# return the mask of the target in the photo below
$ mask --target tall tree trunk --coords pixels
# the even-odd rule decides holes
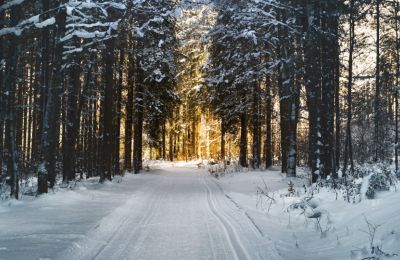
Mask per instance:
[[[52,88],[51,96],[53,100],[53,112],[49,111],[51,113],[51,117],[49,119],[49,125],[50,129],[49,134],[49,152],[48,179],[50,188],[53,188],[55,184],[56,174],[56,170],[57,152],[59,147],[60,135],[60,122],[61,96],[63,89],[63,62],[62,58],[63,54],[63,44],[60,40],[64,35],[66,23],[66,10],[63,8],[58,11],[56,18],[56,41],[54,44],[54,53],[52,71],[51,73],[52,79],[50,83]]]
[[[396,44],[396,78],[395,101],[395,166],[396,174],[398,174],[399,170],[398,154],[399,144],[399,117],[398,119],[399,99],[398,94],[399,94],[400,74],[400,52],[399,25],[399,21],[397,18],[395,22]],[[396,2],[395,11],[395,16],[398,17],[399,9],[399,2]]]
[[[321,111],[321,116],[319,117],[321,121],[321,177],[325,179],[326,178],[333,173],[334,157],[334,106],[335,84],[335,78],[336,56],[337,54],[335,50],[337,47],[338,37],[335,33],[337,30],[337,17],[336,13],[338,8],[337,0],[330,0],[328,1],[323,1],[322,6],[322,10],[321,28],[324,33],[322,37],[321,45],[322,49],[321,61],[322,67],[322,76]]]
[[[104,100],[103,123],[103,129],[102,152],[102,168],[100,178],[100,182],[104,182],[106,179],[111,180],[112,176],[112,166],[113,162],[112,158],[113,144],[113,132],[112,134],[113,126],[113,117],[114,85],[114,75],[113,71],[114,67],[114,47],[115,45],[113,37],[107,41],[106,45],[107,47],[104,54],[105,68],[105,85]]]
[[[88,125],[88,171],[87,178],[92,177],[95,173],[95,169],[96,167],[95,162],[97,146],[96,145],[96,131],[97,125],[96,114],[95,103],[96,105],[95,93],[93,89],[90,96],[89,101],[88,114],[89,112],[88,119],[89,122]]]
[[[40,102],[41,98],[40,96],[41,90],[39,77],[41,67],[41,63],[39,58],[35,58],[35,70],[34,74],[35,74],[33,85],[33,105],[32,114],[33,112],[32,119],[33,117],[32,126],[32,156],[31,160],[33,164],[37,163],[40,156],[40,151],[41,135],[43,133],[38,131],[41,129],[41,112],[43,108]]]
[[[40,128],[41,132],[41,139],[39,151],[40,155],[40,162],[38,172],[38,194],[47,193],[48,189],[48,179],[49,157],[49,135],[50,127],[49,122],[50,114],[55,112],[52,109],[52,98],[48,99],[44,98],[51,95],[50,76],[50,70],[49,63],[50,55],[49,28],[44,28],[42,32],[41,39],[41,59],[42,61],[40,74],[41,98],[41,112],[42,123]],[[43,11],[46,12],[50,7],[49,1],[42,1],[43,7]]]
[[[266,131],[265,150],[265,167],[268,168],[272,166],[272,105],[271,86],[271,82],[270,77],[267,77],[266,86],[266,95],[265,99],[266,105],[265,103],[266,109],[265,113],[266,117]]]
[[[167,135],[166,126],[166,122],[167,121],[163,122],[162,129],[162,159],[164,160],[168,159],[166,157],[166,133]]]
[[[122,106],[122,101],[123,79],[123,71],[125,59],[125,39],[122,39],[123,43],[121,44],[119,65],[118,86],[116,89],[116,101],[115,134],[115,139],[116,137],[115,144],[115,174],[120,174],[120,138],[121,140],[120,133],[121,121],[122,115],[121,117],[122,110],[121,112]]]
[[[32,164],[32,150],[33,142],[32,138],[34,117],[34,113],[33,113],[35,109],[34,106],[34,94],[33,96],[34,90],[34,75],[35,69],[34,66],[31,70],[30,82],[29,91],[29,96],[28,100],[29,104],[28,113],[30,115],[27,115],[28,119],[28,129],[27,146],[28,144],[27,151],[27,160],[29,164]],[[31,64],[35,64],[34,59],[33,59]]]
[[[247,144],[248,146],[247,137],[247,113],[245,110],[241,112],[240,117],[240,123],[241,127],[240,132],[240,147],[239,164],[243,167],[248,167],[247,156]]]
[[[304,7],[304,11],[306,15],[303,21],[304,26],[303,30],[306,32],[304,48],[305,79],[306,85],[307,104],[309,115],[309,167],[311,168],[312,180],[313,183],[317,181],[320,176],[320,156],[321,146],[320,117],[321,79],[321,73],[320,46],[316,29],[314,29],[319,27],[320,15],[319,1],[307,2]]]
[[[224,119],[221,119],[221,138],[220,145],[221,143],[220,152],[220,158],[223,162],[225,165],[225,143],[226,145],[225,139],[226,129]]]
[[[253,112],[252,118],[253,122],[253,148],[252,146],[253,157],[252,164],[253,168],[258,169],[260,165],[261,161],[260,150],[261,150],[260,137],[260,133],[259,106],[259,99],[260,97],[259,84],[258,82],[254,82],[253,91]]]
[[[143,131],[144,96],[144,80],[142,76],[138,76],[138,80],[135,85],[135,97],[134,104],[135,108],[134,131],[134,172],[135,174],[139,173],[142,168],[142,147],[143,139],[142,135]]]
[[[289,55],[288,51],[287,40],[288,34],[286,29],[281,26],[278,30],[278,34],[281,39],[281,41],[277,50],[277,57],[280,62],[278,69],[278,80],[280,115],[280,132],[281,136],[280,140],[281,152],[281,173],[287,173],[288,161],[288,154],[290,142],[290,100],[291,93],[290,92],[291,83],[290,80],[290,75],[288,71],[288,62],[287,60]],[[286,15],[282,12],[280,16],[281,21],[286,21]]]
[[[338,172],[340,167],[341,135],[341,122],[340,101],[340,63],[339,58],[340,52],[339,47],[337,44],[336,52],[335,56],[337,57],[336,61],[335,72],[336,77],[335,82],[335,154],[335,168],[333,174],[333,178],[338,178]]]
[[[172,115],[169,123],[170,127],[169,136],[169,160],[172,162],[174,159],[174,120],[174,112],[172,112]]]
[[[15,110],[14,114],[15,122],[15,136],[17,151],[19,151],[18,156],[18,160],[21,162],[19,172],[20,170],[20,174],[24,174],[24,151],[22,146],[23,134],[23,117],[24,119],[23,112],[24,102],[23,93],[25,93],[25,88],[26,84],[25,82],[24,67],[20,66],[21,60],[17,64],[17,77],[18,79],[15,98],[16,98],[15,105]]]
[[[8,104],[6,126],[7,159],[7,171],[10,177],[11,197],[18,199],[19,195],[19,179],[18,164],[17,149],[15,137],[15,104],[16,88],[18,80],[17,76],[18,56],[20,44],[18,37],[14,34],[9,34],[9,47],[7,58],[7,68],[6,66],[7,74],[5,92],[8,93],[7,98]],[[22,12],[20,5],[11,6],[10,21],[10,27],[16,26],[19,22],[20,16]]]
[[[380,139],[380,0],[376,0],[376,80],[375,84],[376,84],[375,94],[374,107],[374,120],[375,125],[374,140],[375,152],[374,161],[377,162],[381,157],[381,151],[380,146],[381,148]]]
[[[81,64],[80,57],[76,54],[73,58],[72,63],[69,68],[69,79],[67,99],[66,106],[66,120],[64,124],[65,134],[65,138],[63,138],[62,149],[63,147],[63,181],[67,182],[75,180],[76,168],[76,159],[78,150],[76,148],[76,144],[77,138],[79,131],[79,112],[78,114],[79,104],[78,104],[81,88],[81,82],[80,78],[81,74]],[[79,45],[79,41],[75,41],[75,45]]]
[[[278,81],[280,98],[280,121],[281,143],[281,173],[287,173],[287,169],[288,165],[287,166],[288,153],[290,142],[290,94],[289,89],[284,82],[285,80],[282,74],[282,68],[279,68],[279,77]]]
[[[345,175],[347,168],[349,158],[350,159],[351,171],[352,174],[354,169],[353,163],[352,140],[352,133],[351,129],[352,121],[352,96],[353,74],[353,59],[355,35],[355,31],[354,8],[354,0],[350,0],[350,9],[349,24],[350,28],[349,37],[349,50],[348,73],[347,96],[347,117],[346,134],[345,153],[344,160],[343,175]]]
[[[299,72],[301,66],[303,66],[302,62],[299,62],[296,71],[296,78],[293,83],[293,86],[291,92],[291,98],[290,103],[291,101],[290,114],[290,141],[288,153],[288,167],[287,176],[292,177],[296,177],[296,168],[298,159],[297,142],[297,137],[298,123],[299,113],[300,99],[301,81],[300,83],[301,76]]]
[[[131,45],[131,50],[129,54],[128,76],[127,79],[127,92],[126,111],[125,134],[125,146],[124,167],[126,171],[132,171],[132,146],[133,124],[134,102],[135,80],[135,55],[133,54],[134,48],[133,39],[130,39]]]
[[[197,122],[196,109],[197,108],[193,107],[192,112],[193,113],[192,120],[192,127],[191,144],[191,158],[192,160],[196,160],[197,159],[196,146],[197,127]]]
[[[6,104],[6,100],[4,88],[5,88],[4,79],[5,81],[4,70],[4,52],[5,46],[4,42],[5,42],[1,37],[0,42],[0,183],[2,182],[3,170],[4,140],[3,135],[4,137],[4,125],[6,109],[7,105]],[[0,19],[1,21],[5,21],[5,17],[3,13],[0,13]],[[4,24],[0,23],[0,30],[2,29],[3,25]]]

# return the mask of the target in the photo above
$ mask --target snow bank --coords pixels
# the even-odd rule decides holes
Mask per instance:
[[[367,221],[376,225],[381,225],[377,229],[373,244],[389,254],[398,254],[389,259],[400,259],[400,228],[398,224],[400,220],[400,193],[394,191],[378,193],[374,200],[363,200],[359,203],[355,204],[344,201],[343,197],[332,190],[321,188],[310,198],[309,188],[307,184],[307,179],[301,178],[288,179],[278,171],[274,170],[230,174],[216,181],[233,201],[247,212],[265,234],[271,239],[284,259],[361,259],[372,256]],[[260,195],[256,193],[260,187],[265,188],[266,184],[268,193],[273,201],[265,196],[261,199],[264,203],[260,203]],[[294,182],[295,195],[289,195],[289,181]],[[380,259],[386,259],[384,254],[380,254]]]

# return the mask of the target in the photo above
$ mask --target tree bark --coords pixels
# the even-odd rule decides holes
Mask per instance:
[[[221,143],[220,152],[220,159],[225,165],[225,146],[226,142],[225,141],[225,137],[226,129],[224,119],[221,119],[221,138],[220,145]]]
[[[284,83],[285,79],[282,73],[282,69],[280,66],[279,71],[279,75],[278,82],[280,99],[279,103],[280,107],[280,122],[281,144],[281,173],[287,173],[288,161],[287,162],[290,142],[290,89]]]
[[[315,2],[307,2],[304,7],[305,17],[303,22],[304,26],[303,30],[306,32],[304,48],[305,79],[306,85],[307,104],[309,115],[309,166],[311,169],[312,178],[311,180],[314,184],[320,176],[320,160],[321,142],[320,140],[321,136],[320,127],[321,129],[320,120],[320,109],[321,87],[320,81],[322,76],[321,73],[321,61],[319,55],[320,51],[320,45],[317,34],[316,28],[320,26],[319,22],[320,20],[320,9],[319,4],[316,0]]]
[[[347,170],[348,160],[350,160],[351,169],[351,173],[353,173],[354,167],[353,161],[352,140],[352,133],[351,129],[352,121],[352,96],[353,74],[353,55],[354,51],[355,31],[354,8],[354,0],[350,0],[350,9],[349,24],[350,28],[349,37],[349,50],[348,73],[347,96],[347,113],[346,136],[346,143],[344,160],[343,175],[345,175]]]
[[[103,122],[103,126],[102,153],[102,168],[100,178],[100,182],[103,182],[107,179],[111,181],[112,177],[113,160],[112,159],[112,151],[114,150],[113,143],[113,112],[114,90],[114,75],[113,71],[114,67],[114,47],[115,45],[113,37],[106,42],[107,47],[104,54],[105,68],[105,78],[104,76],[105,84],[104,101]]]
[[[321,122],[321,156],[320,173],[322,178],[325,179],[333,173],[334,157],[334,107],[335,85],[335,74],[334,74],[336,66],[336,51],[338,39],[338,35],[336,33],[337,19],[336,10],[339,8],[336,0],[322,1],[321,29],[324,33],[321,37],[322,53],[321,57],[322,71],[322,76],[321,80],[322,84],[321,101],[321,116],[319,117]]]
[[[266,105],[265,103],[266,109],[265,113],[266,117],[266,131],[265,150],[265,167],[267,168],[271,167],[273,162],[272,161],[273,158],[272,153],[272,105],[271,86],[270,77],[267,77],[266,86],[266,95],[265,99]]]
[[[282,26],[278,29],[278,34],[281,40],[277,50],[277,59],[279,60],[278,73],[278,82],[280,114],[280,130],[281,162],[281,173],[287,173],[288,167],[288,154],[290,142],[290,111],[291,107],[290,102],[291,94],[291,90],[290,88],[292,83],[290,77],[288,70],[288,64],[289,53],[287,39],[288,41],[288,36],[287,29]],[[280,20],[285,21],[286,19],[286,15],[283,11],[280,15]]]
[[[166,126],[166,122],[163,122],[162,129],[162,159],[164,160],[168,159],[166,157],[166,133],[167,135]]]
[[[125,130],[125,147],[124,166],[126,171],[132,171],[132,145],[133,125],[134,103],[135,81],[135,55],[133,54],[134,48],[133,40],[134,39],[130,38],[131,46],[131,50],[129,54],[129,64],[128,68],[127,87],[126,115]]]
[[[288,153],[288,167],[287,176],[292,177],[296,177],[297,173],[296,169],[298,160],[297,141],[298,120],[299,116],[300,96],[301,83],[300,80],[301,76],[299,72],[300,69],[303,65],[301,61],[297,64],[299,65],[295,70],[296,78],[292,84],[293,84],[291,91],[290,120],[290,141]]]
[[[260,165],[261,161],[260,150],[261,150],[260,137],[260,131],[259,108],[259,101],[260,95],[259,86],[258,82],[254,82],[253,91],[253,113],[252,117],[253,123],[253,152],[252,150],[253,154],[252,166],[254,169],[258,169]]]
[[[5,86],[4,81],[5,79],[4,74],[4,70],[3,66],[6,64],[1,63],[4,59],[4,54],[5,46],[3,38],[0,41],[0,183],[2,182],[3,172],[4,139],[3,137],[4,135],[4,126],[6,110],[7,105],[6,104],[6,98],[4,94],[4,90]],[[3,13],[0,13],[0,21],[4,21],[5,18]],[[1,30],[3,26],[0,22],[0,30]]]
[[[247,115],[246,111],[242,111],[241,115],[240,116],[240,122],[241,126],[240,135],[240,149],[239,162],[242,167],[248,167],[247,156]]]
[[[135,174],[139,173],[142,169],[142,147],[143,139],[142,135],[143,131],[144,96],[144,81],[142,76],[138,76],[138,80],[135,84],[135,97],[134,104],[135,108],[134,131],[134,172]]]
[[[399,21],[397,18],[395,22],[396,44],[396,82],[395,97],[394,95],[395,101],[395,166],[396,174],[398,174],[399,170],[398,152],[399,138],[399,123],[398,125],[399,117],[398,119],[399,100],[398,93],[399,95],[400,74],[400,49],[399,28]],[[398,17],[399,7],[400,3],[396,2],[395,11],[395,16]]]
[[[57,14],[56,19],[56,41],[54,45],[55,48],[53,61],[53,65],[51,74],[52,78],[50,84],[52,84],[52,91],[51,95],[53,100],[53,112],[50,114],[52,115],[49,119],[49,125],[50,129],[49,134],[49,154],[48,179],[50,188],[53,188],[55,184],[56,174],[56,170],[57,152],[59,147],[60,131],[60,118],[61,100],[61,96],[63,89],[63,68],[62,70],[63,62],[62,58],[63,54],[63,44],[60,40],[63,36],[65,31],[66,15],[66,9],[60,9]]]
[[[122,101],[123,79],[123,70],[125,58],[125,46],[124,39],[122,39],[123,43],[121,44],[119,65],[118,86],[116,89],[116,112],[114,128],[115,134],[115,174],[120,174],[120,142],[121,136],[120,138],[121,132],[120,134],[121,121],[122,115],[121,117]]]
[[[380,0],[376,0],[376,80],[375,84],[376,86],[375,91],[374,110],[374,121],[375,125],[374,138],[375,153],[374,160],[376,163],[381,157],[381,151],[380,146],[381,148],[380,139],[380,84]]]
[[[80,96],[79,94],[81,90],[81,79],[80,81],[81,73],[81,61],[79,56],[76,53],[73,57],[72,62],[69,69],[69,82],[66,107],[66,120],[64,124],[65,134],[65,138],[63,138],[62,149],[63,147],[63,182],[69,182],[75,180],[76,168],[76,161],[77,153],[76,144],[77,138],[79,131],[79,105],[78,103]],[[74,44],[79,45],[79,43],[76,39]]]
[[[18,37],[14,34],[9,34],[9,47],[7,58],[7,74],[5,92],[7,93],[8,109],[6,123],[7,124],[6,129],[7,157],[7,171],[10,177],[11,197],[18,199],[19,197],[19,179],[18,164],[17,149],[15,137],[15,104],[16,86],[18,81],[17,76],[18,56],[20,45]],[[20,15],[22,12],[20,5],[11,6],[10,21],[10,25],[15,26],[19,23]]]

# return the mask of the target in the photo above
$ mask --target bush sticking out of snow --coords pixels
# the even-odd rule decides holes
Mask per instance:
[[[215,177],[218,178],[226,174],[232,173],[243,172],[247,172],[248,168],[243,167],[236,161],[227,161],[223,163],[219,163],[215,161],[209,161],[207,164],[207,168],[210,174]]]
[[[117,175],[113,177],[112,182],[115,183],[121,183],[123,180],[123,176]]]
[[[329,230],[331,230],[330,220],[329,213],[325,210],[320,208],[320,201],[312,196],[310,197],[304,197],[298,202],[294,203],[288,207],[287,212],[296,211],[300,211],[299,214],[304,216],[306,220],[308,219],[313,221],[317,230],[321,233],[321,239],[326,237]]]
[[[276,201],[274,197],[276,195],[273,193],[271,194],[267,185],[264,179],[262,179],[263,183],[263,186],[257,186],[257,199],[256,208],[266,209],[267,213],[270,211],[272,204],[276,203]]]
[[[383,191],[388,191],[397,184],[397,179],[394,172],[393,172],[388,164],[380,163],[378,164],[371,164],[357,165],[352,174],[349,169],[346,175],[338,179],[331,178],[325,181],[322,181],[314,185],[313,191],[318,192],[320,187],[326,187],[335,191],[336,195],[342,194],[344,200],[350,203],[358,203],[364,199],[374,199],[377,193]]]
[[[21,195],[26,196],[36,196],[37,188],[37,177],[30,177],[26,179],[21,181],[20,188]]]
[[[369,250],[366,250],[366,248],[361,249],[361,253],[363,256],[362,260],[366,260],[368,259],[372,260],[389,259],[394,259],[392,258],[399,256],[396,254],[390,253],[383,251],[382,245],[378,244],[379,243],[375,240],[376,236],[377,230],[382,226],[377,224],[371,223],[364,215],[364,219],[365,221],[367,226],[367,230],[360,230],[364,233],[368,235],[369,243]],[[356,250],[352,250],[352,255],[355,255]]]
[[[3,178],[1,183],[0,181],[0,200],[5,200],[10,198],[10,187],[7,183],[6,178],[4,178]]]
[[[369,199],[374,199],[376,195],[376,192],[383,191],[387,191],[395,184],[395,180],[394,175],[386,165],[382,165],[384,166],[379,169],[380,170],[373,173],[367,178],[368,182],[368,187],[365,193],[365,196]]]

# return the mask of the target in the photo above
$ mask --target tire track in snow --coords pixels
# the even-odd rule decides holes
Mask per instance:
[[[247,211],[242,208],[232,197],[225,193],[220,184],[214,181],[214,182],[219,189],[229,201],[231,201],[233,205],[247,217],[252,225],[256,232],[254,233],[256,233],[262,237],[264,237],[264,234],[261,229],[250,216]]]
[[[121,258],[121,256],[131,251],[126,249],[130,246],[136,241],[132,239],[136,233],[142,228],[148,224],[154,215],[156,211],[156,205],[164,194],[163,192],[155,192],[151,197],[149,202],[145,203],[146,209],[144,213],[142,218],[137,222],[132,219],[130,214],[126,214],[126,218],[132,220],[128,223],[126,221],[119,226],[118,230],[114,231],[112,236],[108,242],[102,248],[92,259],[94,260],[99,259],[110,259],[106,256],[105,258],[101,256],[109,246],[111,246],[117,235],[125,234],[127,230],[131,230],[128,235],[128,238],[122,240],[124,242],[122,246],[121,244],[121,240],[117,240],[118,248],[113,246],[112,251],[112,258],[116,257]],[[163,182],[159,183],[154,190],[156,191],[160,190],[159,188],[164,184],[165,180]],[[122,227],[127,228],[121,232]],[[133,229],[129,229],[133,227]]]
[[[215,203],[212,197],[212,192],[209,186],[206,182],[205,178],[205,174],[202,174],[203,177],[201,182],[206,191],[207,195],[208,206],[211,212],[215,217],[220,224],[223,230],[231,248],[232,252],[234,255],[235,259],[239,260],[246,259],[251,259],[251,258],[237,234],[237,230],[229,220],[221,214],[218,211],[215,205]]]
[[[125,215],[122,221],[111,235],[107,241],[107,242],[104,243],[98,251],[93,257],[92,259],[95,260],[104,250],[110,243],[120,231],[121,229],[125,224],[128,220],[129,219],[128,215]],[[95,227],[97,228],[99,225],[99,224]]]
[[[127,199],[125,203],[118,207],[100,220],[89,233],[85,234],[85,238],[73,242],[65,251],[61,252],[56,259],[66,260],[75,259],[73,260],[86,259],[98,259],[116,238],[120,234],[124,232],[121,228],[132,225],[133,220],[130,212],[136,207],[138,194],[136,191]],[[157,199],[159,194],[157,193],[149,197],[150,203],[143,203],[142,208],[147,208],[147,205],[154,203]],[[140,218],[139,223],[143,221],[147,218],[148,213],[151,213],[151,206],[150,209],[146,210],[142,218]],[[155,186],[160,186],[159,182],[154,182]],[[153,188],[153,182],[148,184]]]
[[[215,245],[214,240],[211,234],[211,230],[210,228],[209,221],[206,221],[207,231],[207,232],[209,239],[208,244],[209,242],[210,247],[213,257],[212,259],[218,259],[216,253]],[[197,179],[199,183],[200,183],[202,187],[201,189],[204,193],[205,196],[203,197],[207,198],[207,190],[203,184],[202,182],[204,177],[202,172],[199,172]],[[208,198],[205,203],[208,210],[209,212],[210,210],[210,208]],[[225,247],[223,247],[223,251],[225,252],[225,255],[227,255],[227,252]]]
[[[271,239],[268,235],[263,233],[262,231],[253,219],[243,207],[242,207],[231,197],[227,194],[225,192],[219,183],[218,183],[213,179],[208,178],[209,182],[210,182],[216,186],[224,196],[226,198],[232,203],[235,208],[239,210],[247,219],[249,224],[249,228],[252,230],[258,240],[266,242],[269,244],[264,248],[269,248],[269,252],[267,256],[265,255],[258,255],[259,260],[260,259],[282,259],[282,257],[277,248],[275,242],[271,240]],[[226,211],[221,211],[220,210],[221,214],[225,214],[226,219],[232,218],[230,216],[226,214]],[[261,246],[263,247],[259,248],[260,252],[262,252],[262,248],[265,246]]]
[[[148,236],[149,232],[146,228],[150,226],[150,223],[158,211],[160,207],[160,203],[162,202],[161,198],[165,197],[165,193],[166,194],[170,191],[171,187],[170,186],[168,190],[164,189],[156,189],[157,191],[159,190],[163,190],[163,192],[158,192],[156,198],[151,205],[149,211],[148,217],[146,217],[142,223],[137,224],[137,226],[134,231],[130,232],[129,237],[129,238],[125,240],[132,243],[128,243],[129,245],[133,245],[133,249],[129,250],[123,250],[127,253],[129,253],[131,258],[138,252],[142,249],[142,246]],[[167,184],[164,183],[164,185],[171,185],[171,180],[167,178]],[[133,239],[135,234],[139,234],[139,235],[136,239],[136,240]],[[125,260],[128,257],[124,257]]]

